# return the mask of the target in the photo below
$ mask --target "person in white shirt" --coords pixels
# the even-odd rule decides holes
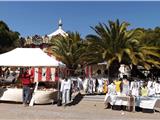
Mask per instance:
[[[71,80],[67,78],[64,78],[61,83],[61,87],[60,90],[62,93],[62,104],[65,105],[69,103],[70,101],[70,94],[71,84]]]

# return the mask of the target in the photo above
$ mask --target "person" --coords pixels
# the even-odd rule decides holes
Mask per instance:
[[[64,77],[62,81],[60,90],[62,93],[62,105],[67,105],[70,101],[70,95],[71,85],[71,81],[65,77]]]
[[[23,68],[21,71],[20,77],[22,82],[23,89],[22,93],[23,91],[22,95],[23,103],[24,106],[28,106],[28,105],[30,101],[31,89],[30,91],[31,81],[32,77],[33,77],[31,73],[29,73],[29,69],[27,68]]]
[[[95,79],[95,92],[98,92],[98,88],[99,84],[97,79]]]

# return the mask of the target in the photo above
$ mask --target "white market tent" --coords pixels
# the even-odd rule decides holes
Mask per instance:
[[[0,55],[0,66],[17,67],[58,67],[58,66],[62,67],[66,66],[63,63],[58,61],[52,57],[49,56],[45,53],[39,48],[17,48],[11,51]],[[53,90],[46,91],[40,90],[38,90],[38,82],[36,82],[35,88],[33,92],[35,93],[32,97],[29,105],[32,106],[33,106],[34,103],[41,103],[39,104],[49,103],[53,102],[53,97],[55,98],[57,91]],[[3,96],[0,97],[0,100],[7,101],[18,101],[22,102],[22,89],[12,88],[8,89],[7,87],[7,90],[4,91]]]
[[[0,66],[10,66],[25,67],[29,66],[30,67],[52,67],[65,66],[62,62],[58,61],[55,59],[49,56],[45,53],[39,48],[17,48],[13,50],[6,53],[0,55]]]

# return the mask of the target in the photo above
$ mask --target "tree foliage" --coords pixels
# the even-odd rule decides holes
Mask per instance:
[[[151,36],[147,36],[147,32],[143,29],[128,30],[129,23],[125,22],[120,23],[119,20],[114,21],[110,21],[109,20],[108,25],[104,23],[100,23],[94,27],[92,27],[96,34],[95,35],[91,34],[86,37],[90,45],[89,47],[89,51],[92,51],[95,55],[91,57],[93,58],[91,59],[100,58],[95,60],[97,60],[97,62],[106,61],[108,65],[108,69],[111,65],[111,68],[117,66],[116,69],[118,69],[120,64],[124,64],[129,65],[131,64],[136,65],[140,65],[146,68],[146,69],[150,69],[153,66],[160,67],[160,63],[159,61],[160,55],[158,51],[159,51],[159,47],[158,38],[155,34],[159,33],[159,28],[156,29],[153,33],[154,38],[150,39]],[[157,33],[154,32],[157,31]],[[115,69],[114,70],[116,73]]]
[[[131,58],[133,59],[129,59],[134,61],[132,61],[135,65],[136,63],[136,57],[132,54],[130,54],[134,52],[133,50],[133,46],[135,46],[139,43],[138,38],[140,31],[138,30],[134,31],[136,30],[127,31],[127,28],[129,24],[125,22],[121,23],[120,23],[118,19],[116,22],[110,21],[108,26],[105,24],[100,23],[94,27],[91,28],[96,32],[96,35],[89,35],[85,38],[90,42],[90,50],[92,51],[96,51],[94,52],[101,55],[100,59],[101,58],[102,60],[100,61],[107,61],[109,67],[114,61],[118,61],[120,63],[125,62],[125,64],[130,64],[130,61],[127,59]],[[94,48],[92,47],[93,45],[94,47]]]
[[[79,33],[75,32],[76,33],[72,32],[69,32],[67,36],[63,37],[64,36],[55,37],[57,38],[52,38],[51,43],[52,41],[52,50],[54,55],[65,64],[66,64],[67,68],[69,68],[69,69],[74,71],[79,66],[77,65],[81,65],[83,61],[82,62],[83,55],[85,52],[85,46],[84,46],[82,38],[81,38]]]
[[[10,30],[6,23],[5,23],[2,21],[0,21],[0,53],[3,53],[9,51],[18,46],[19,46],[19,35],[21,35],[17,32],[13,32],[15,31]]]

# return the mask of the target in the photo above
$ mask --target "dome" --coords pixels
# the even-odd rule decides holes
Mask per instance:
[[[58,28],[57,30],[47,36],[50,38],[54,36],[61,35],[65,37],[66,35],[67,37],[67,33],[62,29],[62,24],[63,26],[61,18],[59,21]]]

